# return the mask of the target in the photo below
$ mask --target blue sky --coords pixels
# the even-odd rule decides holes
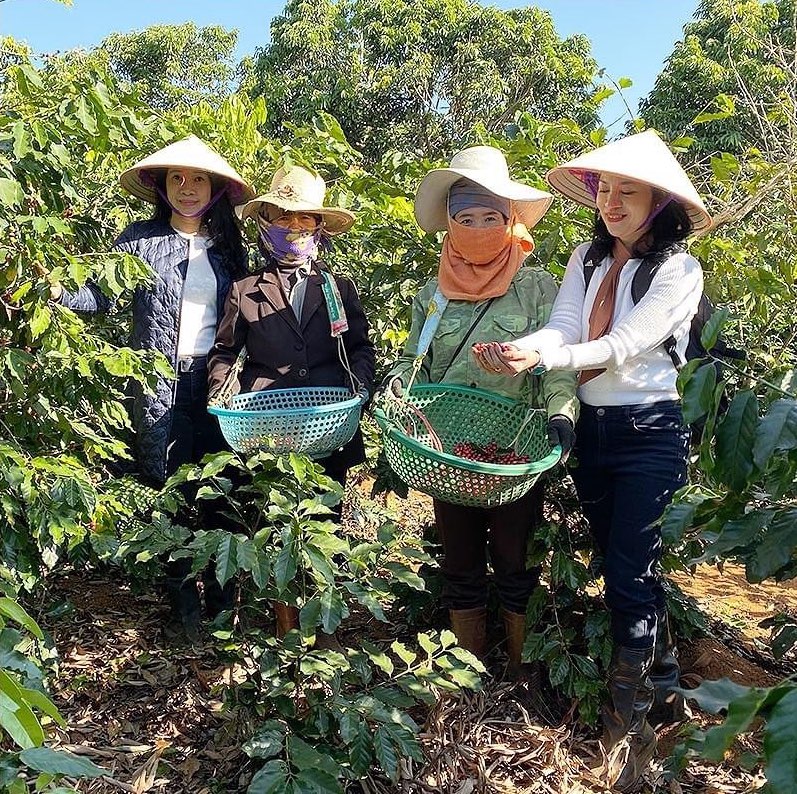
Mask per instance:
[[[239,30],[238,57],[249,54],[268,40],[270,20],[282,10],[284,3],[267,0],[75,0],[70,8],[52,0],[4,0],[0,5],[0,33],[24,40],[38,53],[81,47],[90,48],[111,32],[125,32],[153,24],[192,21],[199,25],[218,24]],[[635,84],[625,92],[629,105],[635,110],[638,101],[648,93],[676,41],[681,40],[683,25],[690,21],[699,0],[540,0],[536,5],[550,12],[561,37],[583,32],[590,40],[596,61],[614,78],[629,77]],[[602,115],[608,125],[624,113],[623,103],[615,98],[608,102]],[[525,5],[511,0],[499,0],[493,4],[505,9]],[[622,122],[611,131],[621,132]]]

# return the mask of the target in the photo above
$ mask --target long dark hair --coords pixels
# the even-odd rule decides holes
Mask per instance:
[[[685,249],[684,242],[691,232],[693,224],[684,206],[674,198],[666,204],[651,222],[650,228],[643,237],[645,244],[644,250],[632,251],[632,255],[659,262],[663,261],[674,253]],[[598,210],[596,210],[593,231],[593,244],[597,262],[612,252],[615,239],[609,232]]]
[[[207,230],[216,250],[224,258],[233,277],[237,278],[243,276],[247,271],[247,256],[240,225],[226,192],[202,216],[201,223]],[[168,224],[171,220],[173,210],[158,191],[155,209],[151,219]],[[165,172],[159,171],[154,175],[158,185],[165,194]],[[224,187],[224,183],[211,174],[212,194]]]

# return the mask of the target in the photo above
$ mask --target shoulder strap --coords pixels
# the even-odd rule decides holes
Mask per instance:
[[[438,285],[436,290],[429,302],[425,319],[418,340],[417,349],[415,354],[416,358],[423,358],[427,353],[438,326],[449,300],[443,295]]]
[[[597,259],[598,255],[596,242],[592,242],[589,247],[583,260],[583,264],[585,287],[585,294],[595,270],[598,265]]]
[[[330,320],[330,332],[333,337],[339,337],[348,330],[348,323],[346,314],[338,287],[332,275],[326,270],[322,270],[321,273],[323,280],[322,285],[322,289]]]
[[[468,330],[461,340],[450,360],[440,377],[441,381],[451,367],[473,332],[496,298],[491,298],[484,305],[476,316]]]
[[[632,302],[636,305],[648,291],[655,275],[662,263],[653,261],[645,257],[640,263],[631,283]],[[677,352],[677,344],[675,339],[671,334],[662,344],[675,367],[679,372],[685,363]]]
[[[653,262],[647,258],[643,258],[639,265],[635,274],[632,280],[631,289],[633,303],[637,304],[650,288],[653,278],[660,267],[662,262]]]

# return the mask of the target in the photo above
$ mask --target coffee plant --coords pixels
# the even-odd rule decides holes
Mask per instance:
[[[334,240],[325,255],[332,268],[354,279],[372,325],[381,371],[386,371],[406,341],[411,299],[436,269],[440,240],[417,229],[411,201],[422,174],[448,160],[393,150],[366,164],[332,116],[320,112],[304,127],[285,121],[280,137],[267,134],[268,99],[235,92],[218,102],[154,112],[135,89],[118,83],[95,53],[49,58],[35,66],[25,48],[4,39],[0,121],[0,561],[1,614],[21,627],[0,629],[0,725],[16,748],[0,755],[0,785],[21,794],[33,769],[39,790],[66,791],[59,779],[105,774],[97,767],[46,748],[46,730],[60,720],[45,694],[40,632],[12,598],[46,587],[48,572],[71,558],[120,566],[127,576],[151,583],[168,559],[188,558],[195,573],[238,584],[236,612],[212,625],[215,645],[247,674],[225,692],[227,707],[247,714],[246,754],[252,759],[250,791],[342,791],[349,782],[377,775],[399,781],[405,759],[419,758],[418,725],[423,706],[447,692],[479,687],[480,664],[456,645],[450,631],[378,629],[421,617],[435,582],[435,562],[419,533],[374,510],[361,537],[344,536],[331,517],[342,495],[312,462],[300,457],[219,455],[177,473],[161,492],[143,487],[131,474],[126,394],[131,378],[151,387],[155,374],[169,374],[164,359],[126,348],[130,294],[150,276],[141,261],[107,252],[117,232],[152,209],[120,191],[117,174],[146,154],[192,132],[220,150],[246,179],[263,188],[278,165],[294,162],[319,170],[330,185],[329,201],[352,209],[359,218],[351,232]],[[693,455],[693,475],[662,520],[665,568],[686,570],[700,562],[742,563],[750,581],[794,579],[797,542],[797,386],[794,317],[797,312],[793,161],[781,144],[796,136],[763,136],[754,148],[716,153],[691,168],[720,222],[690,247],[706,269],[706,292],[722,307],[706,330],[706,344],[720,332],[749,355],[744,363],[689,362],[680,379],[687,421],[706,421]],[[600,571],[571,490],[559,468],[549,482],[547,515],[530,548],[529,563],[543,566],[543,582],[529,606],[524,659],[543,663],[548,687],[586,722],[596,719],[609,650],[608,620],[597,595]],[[762,759],[773,792],[797,778],[788,751],[794,736],[793,680],[768,690],[698,689],[694,694],[704,707],[728,709],[726,724],[689,740],[686,752],[715,756],[758,715],[767,721]],[[514,177],[543,188],[546,169],[605,139],[605,129],[582,129],[571,118],[546,123],[521,110],[501,131],[474,128],[462,144],[489,143],[505,151]],[[557,200],[534,232],[536,247],[530,263],[560,277],[571,250],[591,233],[591,212]],[[52,283],[74,290],[89,281],[98,284],[114,305],[107,317],[83,318],[49,301]],[[795,616],[772,616],[772,653],[784,657],[797,641]],[[274,601],[299,609],[299,629],[277,640],[271,626]],[[364,423],[378,488],[401,487],[377,459],[379,436]],[[709,112],[672,144],[686,154],[713,121]],[[683,626],[700,622],[677,595],[671,603]],[[776,123],[793,116],[793,99],[784,93]],[[364,624],[370,631],[349,642]]]
[[[350,646],[344,646],[348,619],[388,621],[401,585],[423,591],[424,583],[414,569],[432,563],[418,539],[404,535],[393,521],[381,522],[371,539],[343,535],[338,524],[330,519],[342,492],[312,461],[300,456],[275,457],[262,452],[244,462],[229,452],[207,457],[201,466],[183,466],[160,491],[122,489],[117,498],[119,525],[93,536],[95,547],[105,559],[124,565],[161,564],[168,559],[191,558],[194,572],[215,575],[222,585],[235,578],[244,594],[234,625],[219,626],[214,636],[247,673],[247,679],[228,692],[229,706],[246,705],[254,714],[255,734],[243,747],[250,757],[264,764],[254,777],[248,791],[338,792],[346,780],[360,779],[375,765],[389,780],[398,781],[401,758],[422,759],[417,737],[419,728],[410,713],[421,704],[431,705],[445,692],[479,688],[481,665],[471,654],[457,647],[452,632],[422,632],[410,638],[379,643],[360,639]],[[281,639],[275,638],[270,615],[275,601],[298,608],[300,626]],[[184,495],[187,485],[196,496],[193,508]]]
[[[36,791],[45,791],[54,794],[76,794],[72,788],[59,785],[61,778],[97,778],[109,773],[88,760],[63,750],[56,750],[45,745],[47,724],[65,726],[64,720],[47,694],[44,679],[44,668],[49,654],[45,636],[38,625],[18,602],[8,597],[0,597],[0,730],[3,735],[5,749],[0,754],[0,788],[10,794],[25,794],[29,791],[25,779],[32,774],[36,776]],[[9,750],[9,742],[19,749]]]

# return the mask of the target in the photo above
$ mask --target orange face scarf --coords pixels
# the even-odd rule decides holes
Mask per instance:
[[[445,297],[454,300],[479,301],[504,295],[527,255],[534,249],[534,243],[525,225],[518,223],[514,214],[507,225],[487,228],[475,228],[462,225],[448,217],[448,233],[444,239],[438,274],[439,287]]]

